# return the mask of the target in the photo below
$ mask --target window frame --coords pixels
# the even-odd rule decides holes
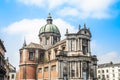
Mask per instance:
[[[33,51],[29,51],[29,60],[34,60],[34,52]],[[32,53],[32,57],[31,55]]]

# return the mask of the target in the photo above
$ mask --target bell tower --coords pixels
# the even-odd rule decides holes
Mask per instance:
[[[36,69],[38,62],[38,55],[39,51],[38,48],[34,48],[35,45],[38,45],[34,43],[31,43],[28,45],[27,46],[26,41],[24,41],[23,47],[19,50],[20,52],[20,57],[19,68],[20,66],[19,75],[20,75],[19,78],[21,80],[35,80],[36,78]]]
[[[90,56],[91,54],[90,47],[90,43],[91,35],[90,30],[86,28],[86,24],[85,23],[83,28],[82,29],[80,25],[79,24],[79,29],[77,33],[69,33],[67,28],[66,33],[67,45],[66,43],[67,47],[67,50],[72,52],[71,53],[70,55],[74,55],[73,54],[75,55],[79,55]],[[74,52],[78,52],[76,53],[74,54]]]

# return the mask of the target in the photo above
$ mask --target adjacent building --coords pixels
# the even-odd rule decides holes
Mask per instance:
[[[16,69],[13,65],[9,64],[9,80],[16,80]]]
[[[120,80],[120,63],[113,64],[112,62],[104,64],[99,64],[97,70],[97,74],[98,80]]]
[[[5,60],[5,66],[6,72],[4,80],[16,80],[16,68],[12,65],[10,63],[8,58],[6,59]]]
[[[4,66],[5,66],[5,57],[4,57],[6,50],[4,46],[3,42],[0,38],[0,80],[4,80],[6,72],[6,70]]]
[[[69,33],[68,29],[66,29],[66,35],[65,33],[66,38],[62,40],[61,39],[61,35],[59,30],[57,26],[52,23],[53,21],[53,20],[50,14],[49,14],[46,21],[48,22],[43,26],[40,28],[38,36],[40,41],[40,43],[39,44],[31,42],[31,43],[27,45],[25,40],[23,46],[20,50],[20,62],[19,66],[20,68],[18,74],[18,80],[96,80],[97,76],[97,58],[96,56],[91,54],[90,43],[92,34],[91,36],[91,34],[90,30],[89,30],[84,23],[84,28],[79,27],[78,31],[75,33]]]

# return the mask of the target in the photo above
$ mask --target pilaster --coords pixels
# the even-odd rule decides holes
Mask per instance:
[[[83,78],[83,64],[81,60],[80,65],[80,78]]]

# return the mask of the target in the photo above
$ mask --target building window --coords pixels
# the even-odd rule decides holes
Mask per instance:
[[[40,38],[41,43],[42,42],[42,38]]]
[[[109,78],[109,75],[107,75],[107,78]]]
[[[53,50],[55,51],[55,54],[57,54],[57,49]]]
[[[44,61],[44,56],[45,58],[44,53],[45,52],[41,52],[39,55],[39,59],[41,63],[42,62]]]
[[[33,52],[29,52],[29,60],[33,60],[34,58],[34,53]]]
[[[57,37],[54,37],[53,43],[54,45],[57,41]]]
[[[115,74],[113,74],[113,77],[115,77]]]
[[[44,70],[46,73],[48,71],[48,67],[45,67]]]
[[[114,70],[113,71],[114,73]]]
[[[46,45],[50,44],[49,43],[49,38],[46,38]]]
[[[105,75],[102,75],[102,80],[105,80]]]
[[[108,73],[108,70],[105,71]]]
[[[120,72],[120,69],[118,69],[118,72]]]
[[[11,78],[14,79],[14,74],[12,74]]]
[[[56,69],[56,65],[52,65],[51,67],[51,71],[55,71]]]
[[[104,73],[104,70],[102,70],[102,73]]]
[[[82,44],[83,54],[89,53],[88,52],[88,40],[87,39],[83,39]]]
[[[120,76],[120,73],[117,75]]]
[[[42,68],[39,68],[38,71],[40,73],[42,73]]]
[[[71,76],[74,77],[75,75],[75,70],[71,70]]]
[[[100,73],[100,70],[98,70],[98,73]]]
[[[98,79],[100,79],[100,75],[98,75]]]
[[[65,50],[65,46],[61,48],[63,49],[62,50],[64,51]]]

